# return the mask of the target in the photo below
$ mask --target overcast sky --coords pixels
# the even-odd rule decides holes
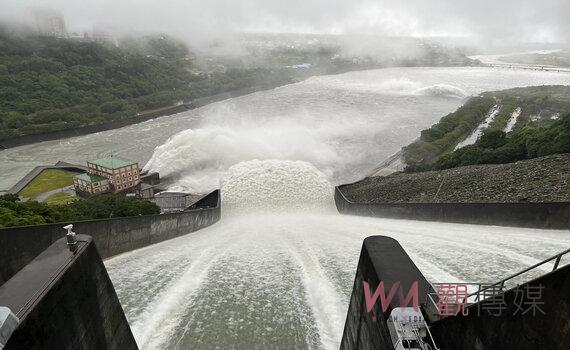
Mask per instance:
[[[36,8],[50,8],[64,14],[69,30],[76,31],[91,30],[94,26],[121,33],[134,31],[141,32],[162,31],[182,36],[190,40],[218,36],[228,32],[277,32],[345,34],[372,34],[398,36],[462,36],[483,40],[492,40],[497,44],[503,41],[563,42],[568,43],[570,39],[570,0],[0,0],[0,16],[13,20],[30,18],[30,10]]]

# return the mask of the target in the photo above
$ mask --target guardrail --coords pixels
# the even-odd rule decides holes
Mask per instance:
[[[448,295],[453,300],[447,300],[446,303],[455,303],[456,311],[461,307],[467,307],[476,303],[493,298],[507,290],[507,282],[511,281],[521,276],[526,273],[537,269],[554,260],[553,268],[545,271],[551,272],[557,270],[561,265],[562,257],[570,252],[570,248],[553,256],[494,283],[487,284],[483,283],[436,283],[432,284],[432,288],[426,296],[426,306],[431,315],[441,314],[438,303],[439,299],[442,295],[442,289],[451,286],[458,286],[465,287],[465,295]],[[515,288],[517,284],[510,286]],[[435,317],[439,319],[444,317]],[[565,266],[568,262],[561,266]],[[475,291],[469,291],[475,289]]]

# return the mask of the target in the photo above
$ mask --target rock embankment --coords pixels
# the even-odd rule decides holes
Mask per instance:
[[[416,202],[570,202],[570,154],[559,154],[514,163],[467,166],[439,171],[432,171],[417,173],[400,173],[382,177],[369,177],[353,184],[341,186],[341,190],[349,200],[361,203]]]

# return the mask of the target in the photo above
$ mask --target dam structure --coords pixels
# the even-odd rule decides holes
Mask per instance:
[[[567,294],[570,287],[570,264],[559,264],[570,253],[568,249],[510,276],[490,284],[471,284],[462,282],[433,284],[427,280],[396,240],[385,236],[372,236],[364,239],[340,349],[462,349],[566,349],[570,344],[570,339],[566,331],[567,322],[566,317],[570,309],[570,299]],[[540,276],[531,280],[524,279],[525,274],[536,269],[546,271]],[[382,287],[379,298],[375,300],[370,298],[372,291]],[[396,297],[389,296],[394,287],[399,288],[400,294]],[[416,319],[406,318],[405,313],[418,315]],[[397,332],[393,324],[399,324],[401,328]],[[411,332],[402,331],[411,326]],[[419,308],[414,314],[413,307]],[[458,293],[464,289],[465,293]]]
[[[276,344],[281,348],[366,349],[375,342],[370,338],[357,344],[347,338],[368,316],[354,312],[355,297],[362,297],[361,292],[352,290],[361,280],[359,274],[376,274],[378,280],[386,278],[380,268],[364,268],[363,253],[358,264],[359,251],[367,247],[369,259],[380,259],[382,266],[400,266],[400,270],[392,268],[392,280],[414,274],[423,281],[420,295],[425,296],[430,284],[449,282],[495,282],[514,272],[533,265],[568,247],[569,233],[564,231],[405,220],[340,215],[334,206],[333,191],[325,176],[308,163],[285,161],[251,161],[232,168],[224,178],[222,192],[224,216],[220,222],[197,231],[115,256],[105,261],[105,270],[97,266],[99,276],[95,282],[82,282],[86,290],[80,304],[99,313],[103,320],[114,320],[113,330],[101,329],[99,343],[109,348],[133,348],[152,349],[175,348],[210,349],[213,343],[222,348],[270,348]],[[52,245],[0,287],[0,299],[17,310],[38,310],[51,300],[49,296],[67,290],[55,284],[44,291],[32,309],[19,307],[12,291],[47,266],[43,261],[53,255],[69,254],[65,243],[60,240]],[[78,236],[87,249],[71,261],[69,267],[55,275],[57,283],[78,283],[73,270],[77,259],[90,251],[90,262],[101,261],[90,238]],[[447,334],[455,329],[468,329],[469,324],[444,320],[430,324],[434,339],[449,338],[449,345],[458,340]],[[33,329],[26,313],[18,311],[23,321],[13,335],[20,345],[6,348],[39,347],[25,342],[21,335]],[[50,345],[81,341],[91,344],[88,338],[57,338],[47,338]],[[528,272],[527,279],[541,278],[551,270],[542,265]],[[368,237],[378,235],[390,236],[379,243]],[[387,252],[371,249],[370,245],[382,247],[388,241]],[[106,294],[89,292],[90,288],[105,288]],[[70,332],[77,335],[88,335],[79,328]],[[105,296],[108,301],[94,301],[96,297]],[[49,320],[66,320],[54,314]],[[35,322],[49,322],[46,318],[39,317]],[[405,258],[409,265],[394,262]],[[92,327],[87,324],[78,323],[77,327]],[[530,244],[535,247],[531,253],[527,248]],[[79,273],[90,277],[94,273]],[[250,200],[244,204],[244,195]]]
[[[145,223],[134,230],[116,229],[105,231],[124,250],[106,255],[103,249],[116,247],[93,240],[113,288],[112,292],[101,269],[97,276],[107,292],[95,304],[116,310],[117,300],[125,316],[113,319],[118,341],[143,349],[278,349],[338,349],[342,346],[364,239],[371,236],[385,236],[398,243],[428,283],[493,283],[551,257],[570,247],[570,232],[566,229],[481,225],[387,217],[341,215],[335,206],[335,186],[357,180],[373,169],[379,160],[392,155],[424,129],[462,104],[464,98],[483,91],[531,84],[570,83],[570,75],[548,72],[490,71],[486,68],[393,68],[389,69],[312,78],[303,82],[218,103],[170,117],[141,123],[121,129],[70,139],[67,144],[43,143],[7,149],[0,153],[0,161],[9,165],[0,180],[0,186],[23,173],[34,157],[64,156],[73,162],[105,147],[123,147],[123,140],[155,130],[139,148],[125,148],[125,156],[148,162],[147,167],[164,175],[174,190],[204,192],[220,188],[221,205],[198,230],[177,230],[175,235],[159,234],[166,239],[154,240]],[[41,250],[26,255],[26,261],[16,259],[0,291],[19,279],[27,266],[65,235],[60,225],[49,239],[42,240]],[[544,267],[528,271],[527,280],[537,279],[551,271]],[[453,323],[440,328],[438,334],[447,334],[466,325]],[[172,227],[197,221],[184,219],[163,217]],[[25,238],[10,253],[14,257],[17,249],[27,249]],[[73,223],[78,236],[84,233],[80,223]],[[25,161],[14,160],[22,153],[31,154]],[[114,338],[112,331],[104,333],[106,339]]]
[[[280,344],[280,348],[311,348],[336,349],[340,347],[362,242],[367,236],[384,235],[397,240],[430,283],[457,282],[492,283],[568,248],[569,231],[475,225],[339,215],[333,203],[334,188],[326,182],[326,176],[307,163],[271,160],[245,162],[229,170],[222,182],[222,201],[224,216],[219,223],[194,233],[107,260],[106,265],[139,346],[148,349],[177,348],[207,349],[211,346],[264,349]],[[528,278],[538,277],[547,272],[539,269],[531,272]]]

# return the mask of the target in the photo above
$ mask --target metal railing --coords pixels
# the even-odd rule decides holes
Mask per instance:
[[[534,270],[550,262],[554,261],[553,269],[547,272],[555,271],[560,267],[560,263],[563,256],[570,253],[570,248],[527,268],[505,278],[497,282],[488,284],[484,283],[453,283],[457,286],[465,286],[469,292],[469,286],[476,286],[476,290],[465,295],[461,295],[458,305],[468,306],[495,296],[506,291],[506,283],[532,270]],[[436,299],[439,299],[439,295],[437,291],[437,286],[449,285],[452,283],[440,283],[436,284],[433,284],[426,297],[425,307],[432,310],[439,311]],[[435,318],[438,319],[443,318],[440,316]],[[480,298],[483,294],[484,298]],[[435,311],[432,315],[436,315]]]

